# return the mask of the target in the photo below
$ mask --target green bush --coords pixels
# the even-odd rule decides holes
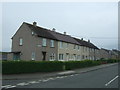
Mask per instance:
[[[100,64],[112,63],[120,62],[120,60],[118,59],[101,59],[103,60],[98,60],[102,63]]]
[[[59,71],[68,70],[80,68],[89,67],[98,65],[102,64],[111,63],[120,62],[120,60],[110,59],[106,60],[102,59],[103,60],[94,60],[96,61],[91,60],[75,61],[63,61],[65,62],[59,61],[2,61],[2,73],[5,74],[14,74],[27,73],[42,72],[50,72]]]
[[[64,62],[66,69],[67,70],[69,70],[79,68],[90,67],[91,66],[100,65],[100,62],[98,61],[89,60],[85,60],[83,61],[68,61]]]
[[[45,62],[41,61],[3,61],[2,64],[2,70],[3,72],[1,73],[6,74],[11,74],[15,73],[14,74],[22,73],[26,73],[41,72],[48,72],[55,71],[59,71],[63,70],[63,62],[57,61],[43,61]]]

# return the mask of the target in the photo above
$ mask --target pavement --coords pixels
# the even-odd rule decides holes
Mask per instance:
[[[97,66],[85,68],[72,70],[59,72],[45,73],[41,73],[23,74],[5,75],[3,75],[3,81],[2,88],[118,88],[118,64],[116,63],[112,64],[105,64]]]

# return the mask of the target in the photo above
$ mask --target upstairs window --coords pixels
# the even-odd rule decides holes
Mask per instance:
[[[50,40],[50,47],[54,47],[54,40]]]
[[[74,45],[74,49],[76,49],[76,45]]]
[[[19,45],[22,46],[23,44],[23,39],[21,37],[19,40]]]
[[[79,51],[80,47],[78,44],[78,49]]]
[[[59,47],[62,48],[63,48],[63,42],[59,42]]]
[[[44,38],[42,40],[42,46],[47,46],[47,40],[48,39]]]

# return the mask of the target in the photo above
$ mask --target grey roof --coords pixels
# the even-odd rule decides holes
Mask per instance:
[[[88,47],[96,49],[98,49],[95,45],[89,42],[82,40],[81,40],[77,38],[71,37],[72,36],[62,34],[55,31],[50,31],[52,30],[47,29],[37,26],[32,25],[32,24],[27,23],[23,22],[32,30],[40,37],[48,38],[51,39],[61,41],[70,43],[79,45]]]
[[[42,28],[43,27],[34,26],[31,24],[26,23],[24,24],[28,25],[29,28],[35,32],[38,36],[47,38],[56,40],[70,43],[74,44],[78,44],[79,46],[79,44],[75,39],[68,35],[66,35],[53,31],[52,31],[48,29]]]
[[[82,45],[80,46],[85,46],[90,48],[99,49],[99,48],[95,46],[95,45],[90,42],[88,42],[83,40],[77,39],[79,38],[73,38],[76,40]]]

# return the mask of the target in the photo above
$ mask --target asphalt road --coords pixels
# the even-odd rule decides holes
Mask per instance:
[[[5,85],[8,85],[8,88],[118,88],[118,64],[111,66],[95,70],[90,71],[88,72],[77,74],[62,76],[51,77],[44,79],[40,79],[38,80],[39,79],[21,80],[7,80],[9,81],[4,80],[3,83],[3,89]],[[7,84],[9,83],[10,85]]]

